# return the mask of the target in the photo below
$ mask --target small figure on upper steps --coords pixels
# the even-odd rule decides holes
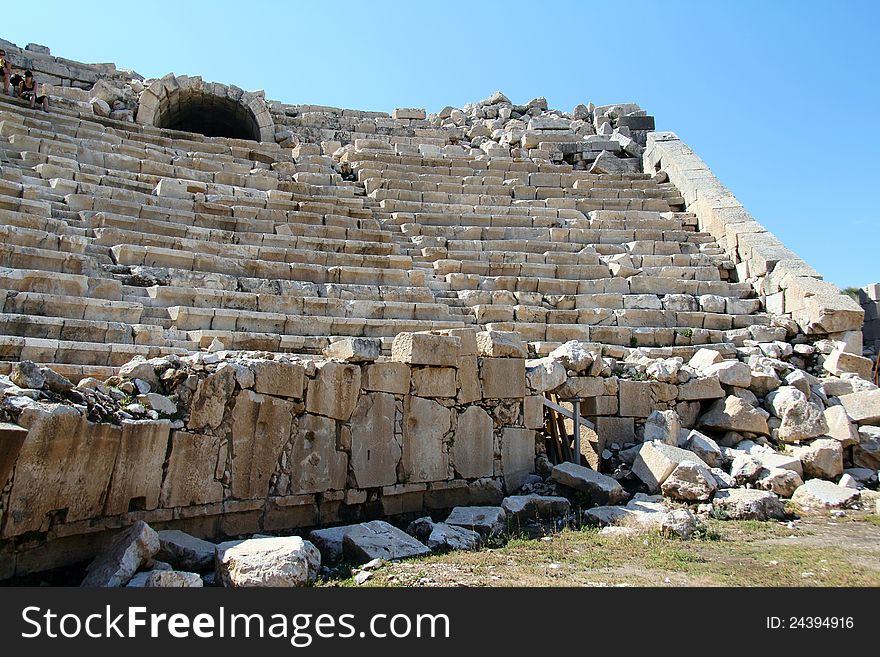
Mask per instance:
[[[19,93],[20,84],[24,79],[20,73],[16,72],[10,78],[10,90],[12,97],[18,97]]]
[[[26,70],[24,79],[19,86],[19,95],[23,100],[28,100],[31,108],[35,108],[35,102],[41,103],[44,111],[48,113],[48,97],[45,95],[37,95],[36,88],[36,83],[31,70]]]
[[[4,49],[0,49],[0,75],[2,75],[3,83],[3,89],[5,94],[9,95],[10,91],[9,87],[11,71],[11,65],[6,57],[6,53]]]

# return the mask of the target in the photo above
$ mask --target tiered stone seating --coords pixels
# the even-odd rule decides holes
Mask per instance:
[[[136,354],[148,356],[214,347],[319,353],[335,336],[383,337],[386,350],[397,332],[475,326],[519,331],[540,354],[571,338],[612,345],[681,348],[745,339],[750,327],[770,324],[748,285],[728,282],[729,261],[711,237],[697,230],[695,216],[680,211],[684,200],[672,185],[645,174],[593,174],[564,165],[523,159],[478,157],[450,144],[448,131],[389,119],[389,136],[351,131],[354,148],[343,157],[357,181],[343,180],[333,159],[310,150],[164,130],[79,114],[75,107],[37,114],[6,98],[0,102],[0,152],[4,161],[0,190],[0,300],[0,360],[10,363],[23,358],[57,364],[74,374],[107,374]],[[342,122],[358,129],[360,116]]]

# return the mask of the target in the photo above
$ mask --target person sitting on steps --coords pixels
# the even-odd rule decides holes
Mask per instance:
[[[10,88],[12,97],[18,97],[19,92],[20,84],[24,79],[20,73],[16,72],[10,78]]]
[[[48,97],[45,95],[36,95],[36,82],[31,71],[27,69],[24,79],[19,86],[19,96],[23,99],[29,101],[29,105],[32,110],[35,106],[35,102],[41,103],[44,111],[48,113]]]
[[[9,87],[11,71],[11,65],[6,57],[6,53],[4,49],[0,49],[0,75],[2,75],[3,83],[3,92],[10,96],[10,91]]]

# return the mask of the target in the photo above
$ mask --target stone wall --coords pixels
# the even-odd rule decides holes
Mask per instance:
[[[134,361],[123,369],[124,375],[103,383],[87,378],[74,390],[21,393],[4,383],[3,413],[26,432],[5,423],[0,475],[6,483],[0,500],[0,578],[70,563],[92,556],[104,533],[142,519],[157,527],[174,528],[211,538],[306,527],[455,506],[462,503],[499,503],[504,493],[517,489],[535,466],[536,429],[543,425],[541,403],[527,396],[525,358],[479,356],[475,330],[465,328],[448,335],[402,333],[395,341],[393,360],[377,363],[378,340],[348,339],[333,346],[340,359],[306,360],[283,356],[197,353],[191,356]]]
[[[863,329],[865,351],[875,357],[880,351],[880,282],[865,286],[859,290],[859,300],[865,314]]]
[[[116,65],[112,63],[87,64],[59,57],[52,56],[49,47],[36,44],[28,44],[22,48],[13,43],[0,39],[0,45],[6,50],[7,58],[15,69],[29,69],[34,72],[38,82],[61,87],[69,87],[88,90],[100,79],[112,79],[127,80],[133,78],[143,80],[142,76],[130,70],[117,69]]]
[[[794,319],[804,333],[810,336],[827,337],[846,343],[851,354],[861,354],[861,330],[864,313],[857,303],[831,283],[824,281],[819,273],[788,248],[753,217],[715,176],[704,162],[673,132],[649,132],[643,160],[646,172],[664,171],[685,199],[687,210],[696,214],[701,229],[711,234],[733,259],[739,281],[747,281],[753,286],[768,312]]]

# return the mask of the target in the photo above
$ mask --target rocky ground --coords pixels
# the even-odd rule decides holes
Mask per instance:
[[[876,586],[880,585],[880,517],[849,512],[843,517],[826,515],[774,522],[708,520],[696,539],[688,541],[664,538],[652,532],[618,536],[595,529],[553,531],[540,538],[516,538],[500,548],[446,554],[395,563],[385,563],[371,571],[363,586]],[[320,578],[318,584],[324,586],[357,586],[356,571],[352,577]]]

